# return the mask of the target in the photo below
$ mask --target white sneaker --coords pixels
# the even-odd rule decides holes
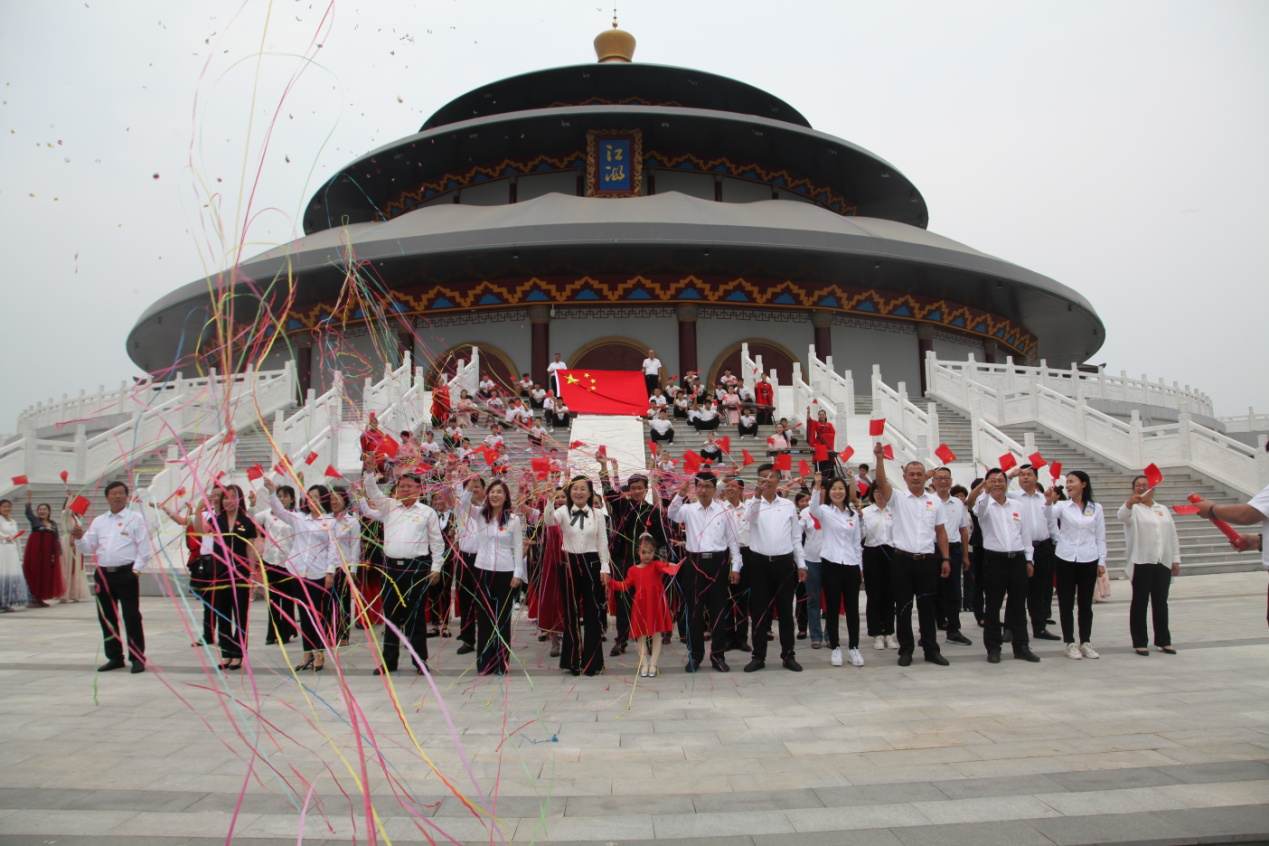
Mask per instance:
[[[864,666],[864,660],[860,651],[858,648],[853,648],[849,650],[851,662],[853,666],[860,667]]]
[[[874,638],[873,648],[876,650],[884,650],[886,647],[886,637],[879,635]]]
[[[1080,660],[1083,656],[1080,649],[1074,642],[1066,644],[1066,657],[1071,659]]]
[[[1083,657],[1091,659],[1097,659],[1101,657],[1092,647],[1091,643],[1086,642],[1080,645],[1079,650],[1083,656]]]
[[[899,649],[899,641],[897,640],[897,636],[891,635],[886,635],[886,643],[889,648],[895,650]]]
[[[832,649],[831,660],[831,665],[839,667],[843,665],[843,656],[841,648],[840,647]]]

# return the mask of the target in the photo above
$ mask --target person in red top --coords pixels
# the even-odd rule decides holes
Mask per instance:
[[[449,388],[444,376],[432,393],[432,405],[431,410],[433,428],[444,426],[448,419],[451,412]]]
[[[827,415],[825,409],[820,409],[816,419],[811,419],[811,409],[808,405],[807,412],[807,427],[808,445],[813,449],[818,446],[823,446],[827,452],[827,456],[825,460],[815,462],[815,470],[823,475],[824,480],[829,481],[834,477],[835,456],[835,427],[827,419]]]
[[[681,566],[655,560],[656,544],[651,535],[643,535],[638,542],[638,562],[628,570],[625,580],[614,580],[609,583],[617,591],[635,590],[630,622],[630,636],[637,641],[639,650],[639,677],[655,677],[659,675],[658,663],[663,634],[671,632],[675,623],[666,595],[666,587],[661,575],[675,575]]]
[[[754,393],[758,408],[758,424],[763,425],[771,425],[773,421],[774,407],[774,390],[767,376],[763,375],[754,388]]]

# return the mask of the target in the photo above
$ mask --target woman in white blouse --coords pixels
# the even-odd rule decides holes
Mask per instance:
[[[1094,501],[1089,476],[1084,471],[1073,471],[1066,475],[1066,492],[1070,499],[1060,501],[1055,485],[1046,494],[1047,505],[1045,509],[1050,535],[1056,542],[1055,569],[1059,602],[1059,616],[1068,659],[1100,658],[1091,645],[1092,609],[1098,575],[1105,572],[1106,546],[1104,515],[1102,506]],[[1078,600],[1078,646],[1075,640],[1073,610]]]
[[[583,673],[591,677],[604,669],[601,637],[606,615],[603,601],[610,572],[608,538],[604,511],[593,508],[594,494],[593,483],[586,476],[576,476],[568,487],[568,500],[564,506],[546,514],[546,526],[560,525],[566,562],[561,585],[564,623],[560,667],[576,676]]]
[[[351,626],[350,603],[352,596],[351,586],[355,581],[361,562],[361,526],[357,516],[350,508],[350,498],[346,489],[335,487],[330,492],[331,511],[334,519],[334,535],[338,557],[335,584],[332,594],[332,623],[340,645],[347,645]]]
[[[477,547],[474,571],[476,579],[475,592],[476,634],[478,649],[478,672],[483,675],[504,675],[508,670],[511,629],[510,622],[514,601],[520,587],[527,578],[524,551],[523,521],[513,511],[511,492],[504,481],[496,479],[486,489],[483,504],[471,503],[468,499],[466,518],[469,533]]]
[[[875,485],[869,487],[863,499],[871,503],[862,509],[863,541],[863,578],[867,599],[866,614],[868,635],[874,639],[873,649],[898,648],[898,642],[895,636],[896,612],[892,581],[891,560],[893,556],[893,516],[888,507],[875,505]]]
[[[864,660],[859,649],[860,638],[859,593],[862,580],[862,518],[852,506],[854,481],[847,470],[847,478],[837,477],[830,482],[827,492],[828,504],[823,504],[822,474],[816,472],[810,510],[822,527],[821,576],[826,607],[826,626],[832,666],[843,666],[843,655],[839,640],[839,612],[844,598],[848,632],[848,650],[852,666],[864,666]]]
[[[1144,475],[1133,479],[1133,493],[1118,510],[1117,516],[1125,525],[1127,562],[1126,573],[1132,585],[1132,598],[1130,608],[1130,632],[1135,652],[1142,656],[1149,656],[1146,616],[1147,606],[1151,607],[1155,643],[1165,654],[1177,654],[1170,641],[1168,599],[1171,579],[1179,573],[1181,558],[1176,527],[1168,508],[1153,502],[1153,491]]]
[[[330,512],[330,493],[324,485],[314,485],[308,488],[301,511],[289,511],[277,495],[277,485],[266,476],[264,486],[270,492],[269,503],[273,515],[289,526],[293,533],[291,554],[286,561],[286,566],[298,585],[298,626],[301,630],[305,653],[303,662],[296,666],[296,670],[310,669],[317,673],[323,670],[325,661],[324,647],[330,638],[327,620],[330,594],[333,587],[339,557],[334,535],[335,521]]]

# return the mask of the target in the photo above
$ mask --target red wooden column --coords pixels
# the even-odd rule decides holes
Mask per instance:
[[[822,310],[812,311],[810,316],[814,331],[814,343],[816,350],[816,356],[823,361],[832,355],[832,347],[831,330],[832,316],[831,312]]]
[[[531,361],[530,374],[534,382],[543,385],[547,385],[547,366],[552,358],[549,351],[550,337],[550,307],[541,304],[528,306],[528,315],[531,326]]]
[[[678,323],[678,373],[685,375],[689,372],[698,370],[697,355],[697,341],[696,324],[698,313],[698,308],[695,304],[685,303],[675,305],[675,312]]]

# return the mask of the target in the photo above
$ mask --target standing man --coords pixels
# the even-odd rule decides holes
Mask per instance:
[[[614,484],[620,485],[617,460],[599,456],[599,473],[603,492],[609,515],[610,537],[610,567],[612,580],[626,580],[628,569],[638,563],[637,545],[643,535],[651,536],[657,549],[666,547],[666,540],[658,486],[651,484],[654,474],[630,476],[623,493],[615,489]],[[631,609],[634,591],[615,591],[616,637],[609,656],[616,657],[625,653],[628,646]],[[646,497],[651,486],[651,501]],[[612,476],[609,475],[609,463],[612,467]]]
[[[1027,637],[1026,598],[1028,594],[1028,584],[1034,573],[1033,559],[1038,549],[1031,543],[1031,517],[1023,504],[1006,496],[1007,479],[999,468],[992,468],[971,493],[967,502],[978,518],[984,545],[983,576],[986,594],[984,613],[986,619],[985,640],[989,663],[999,663],[1002,643],[1000,616],[1001,602],[1008,596],[1005,612],[1006,625],[1012,630],[1012,645],[1015,658],[1037,663],[1041,659],[1031,651]],[[985,489],[989,496],[980,498]]]
[[[93,519],[87,532],[78,522],[70,530],[77,549],[84,554],[95,554],[97,565],[94,576],[98,616],[103,634],[103,648],[108,661],[97,669],[101,672],[124,668],[125,656],[120,635],[119,617],[121,610],[127,641],[127,653],[131,660],[131,673],[145,672],[145,641],[139,604],[139,576],[151,557],[150,533],[144,517],[138,512],[127,508],[130,490],[122,481],[108,483],[104,491],[110,511]]]
[[[774,390],[768,379],[767,375],[763,374],[760,381],[756,383],[754,390],[757,406],[758,424],[763,425],[769,425],[773,422],[774,408]]]
[[[758,470],[759,480],[747,510],[750,536],[750,591],[751,615],[754,621],[752,660],[745,666],[745,672],[759,671],[764,667],[773,612],[778,612],[782,664],[789,670],[799,672],[803,669],[795,658],[795,618],[794,601],[797,583],[806,581],[807,573],[802,542],[802,526],[796,506],[792,501],[779,495],[777,475],[772,464],[762,464]],[[733,571],[732,580],[738,583],[740,574]]]
[[[547,366],[548,378],[550,381],[550,389],[557,398],[560,394],[560,385],[557,371],[568,370],[568,365],[563,361],[560,353],[556,353],[552,362]]]
[[[942,504],[944,529],[949,541],[949,554],[952,573],[947,577],[940,579],[938,586],[938,604],[946,623],[946,642],[972,646],[972,641],[962,634],[960,624],[962,574],[970,569],[969,539],[972,522],[964,503],[957,497],[951,496],[952,474],[948,467],[940,467],[933,472],[934,489]]]
[[[652,395],[654,390],[660,387],[661,381],[660,375],[662,366],[661,362],[656,356],[654,350],[649,349],[647,353],[647,358],[641,363],[648,395]]]
[[[424,608],[429,585],[439,580],[445,550],[439,518],[436,511],[421,500],[422,484],[416,475],[403,475],[398,479],[394,497],[385,496],[378,487],[374,474],[367,468],[365,486],[370,502],[363,512],[384,524],[383,597],[385,628],[382,645],[382,665],[375,670],[375,676],[397,671],[402,634],[406,637],[418,658],[417,672],[422,675],[428,657]]]
[[[687,559],[679,574],[687,617],[690,655],[684,671],[695,672],[704,660],[704,629],[711,631],[710,664],[718,672],[730,672],[725,657],[728,641],[726,618],[729,582],[737,578],[742,566],[736,529],[731,510],[725,503],[715,499],[716,477],[707,470],[695,475],[695,502],[687,502],[689,481],[685,480],[668,508],[669,519],[683,525]]]
[[[750,535],[747,513],[747,505],[744,500],[744,480],[737,475],[732,475],[724,484],[723,497],[731,511],[735,525],[742,565],[739,577],[731,582],[729,587],[730,599],[728,625],[730,634],[727,649],[749,653],[752,648],[748,640],[750,625],[749,575],[753,569],[748,567]]]
[[[1039,490],[1036,471],[1029,463],[1010,472],[1008,478],[1017,478],[1021,491],[1008,491],[1008,497],[1026,508],[1031,534],[1031,540],[1034,551],[1033,574],[1029,582],[1027,604],[1034,639],[1058,641],[1060,637],[1047,631],[1047,621],[1051,619],[1054,584],[1055,545],[1050,536],[1045,510],[1046,500],[1044,493]]]
[[[922,649],[927,662],[946,667],[950,662],[942,656],[937,640],[935,604],[940,578],[949,578],[951,573],[947,534],[943,523],[941,503],[938,497],[925,491],[926,471],[920,462],[909,462],[904,468],[904,488],[897,490],[888,482],[884,461],[884,446],[879,442],[874,445],[876,464],[875,500],[880,508],[888,505],[891,512],[894,550],[893,579],[897,616],[896,628],[899,641],[899,666],[910,666],[915,646],[911,623],[913,604],[917,606]]]

